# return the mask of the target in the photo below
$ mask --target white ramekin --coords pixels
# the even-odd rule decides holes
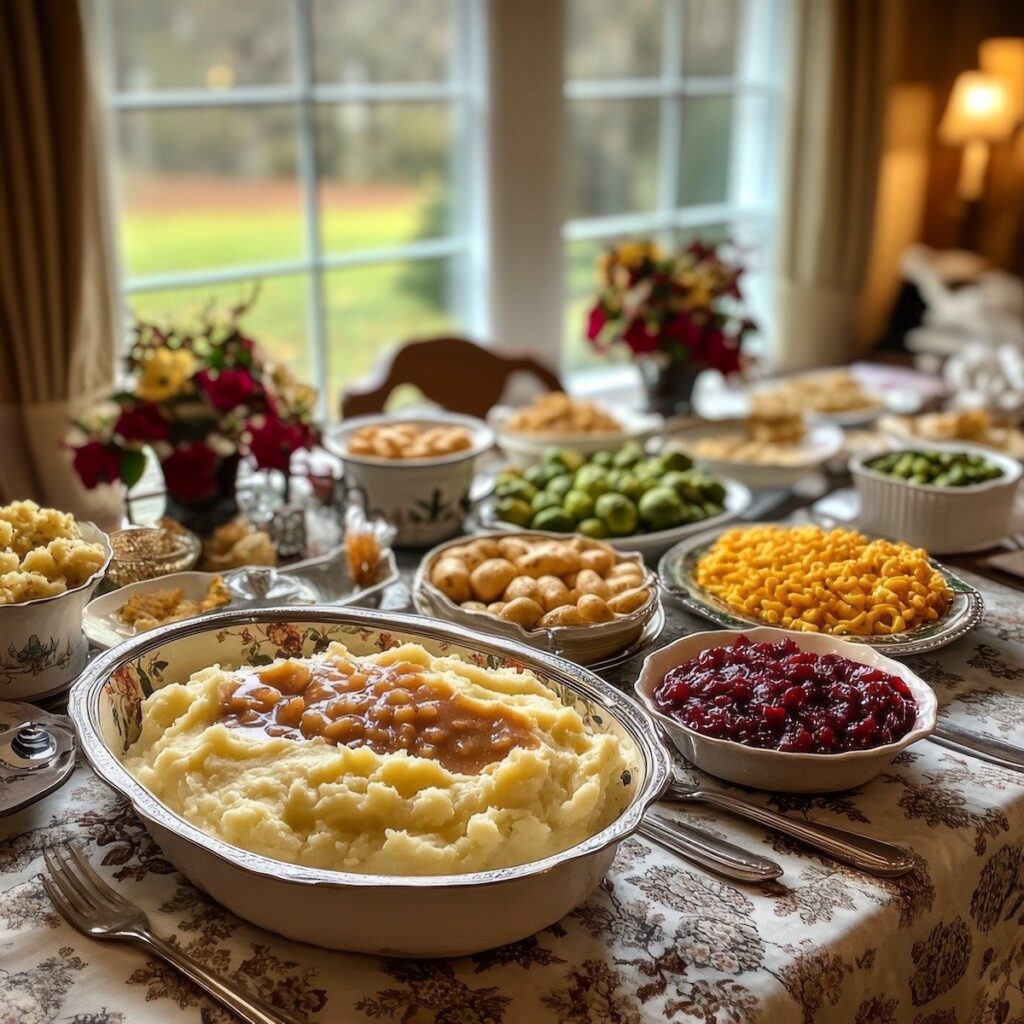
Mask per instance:
[[[961,443],[938,443],[906,444],[906,450],[945,451],[979,455],[1003,470],[999,478],[966,487],[947,487],[916,483],[874,471],[867,466],[878,454],[854,456],[848,464],[861,502],[858,525],[865,530],[921,547],[933,554],[946,554],[985,549],[998,542],[1009,532],[1015,492],[1022,474],[1021,464],[1016,460],[995,451]]]

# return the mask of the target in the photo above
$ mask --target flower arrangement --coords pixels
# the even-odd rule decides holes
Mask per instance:
[[[74,468],[85,486],[91,489],[101,482],[121,481],[129,488],[140,479],[145,465],[144,446],[151,446],[160,462],[169,496],[186,503],[214,499],[228,486],[232,491],[239,458],[249,455],[258,468],[283,472],[287,495],[291,453],[317,444],[320,434],[312,421],[317,391],[298,382],[286,366],[272,363],[242,330],[239,321],[252,306],[253,298],[223,310],[209,306],[192,326],[164,326],[137,318],[127,364],[133,384],[75,423],[81,442],[71,444]]]
[[[623,343],[636,358],[660,355],[660,359],[715,369],[726,375],[741,369],[741,347],[745,335],[757,326],[745,313],[739,283],[745,267],[724,257],[725,246],[696,241],[677,253],[668,253],[650,241],[632,241],[608,249],[599,262],[600,291],[587,319],[586,337],[597,350],[604,352],[614,343]]]

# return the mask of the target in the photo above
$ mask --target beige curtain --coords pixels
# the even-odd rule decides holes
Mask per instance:
[[[887,93],[891,75],[899,0],[792,0],[790,101],[776,271],[776,317],[770,355],[773,367],[791,369],[846,362],[855,352],[857,304],[865,278],[872,233],[879,166],[883,144]]]
[[[105,211],[101,132],[90,86],[82,14],[77,0],[4,0],[0,5],[0,342],[3,348],[0,375],[0,500],[28,497],[95,518],[110,519],[120,497],[112,486],[86,492],[73,475],[69,455],[60,445],[70,420],[110,391],[114,376],[118,324],[110,233]]]

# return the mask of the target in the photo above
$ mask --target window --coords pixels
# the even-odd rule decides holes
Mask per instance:
[[[628,236],[652,237],[667,245],[677,245],[698,236],[713,240],[730,237],[742,247],[749,268],[747,295],[762,321],[766,315],[766,268],[770,256],[777,177],[775,173],[780,105],[781,0],[566,0],[566,85],[568,132],[568,220],[563,228],[567,291],[564,363],[573,371],[601,363],[583,339],[585,311],[594,289],[594,265],[603,247]]]
[[[335,410],[342,385],[365,376],[382,349],[394,341],[454,327],[474,333],[482,332],[481,289],[471,287],[479,262],[477,184],[479,7],[475,0],[174,0],[101,0],[97,26],[112,115],[116,202],[123,286],[129,305],[143,314],[159,316],[247,295],[259,280],[261,293],[249,321],[253,332],[277,355],[322,386],[326,412]]]

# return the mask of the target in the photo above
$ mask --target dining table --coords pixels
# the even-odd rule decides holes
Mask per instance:
[[[702,806],[663,804],[658,810],[779,862],[784,873],[775,881],[747,884],[727,881],[638,836],[627,839],[594,895],[563,919],[517,943],[455,959],[395,959],[323,950],[260,929],[229,913],[178,873],[129,806],[94,776],[82,757],[67,784],[44,799],[0,820],[0,1024],[219,1024],[233,1019],[165,964],[127,946],[87,939],[59,918],[40,882],[46,844],[74,841],[108,882],[147,913],[155,930],[218,973],[299,1019],[326,1024],[391,1021],[407,1024],[636,1024],[659,1021],[711,1024],[1000,1024],[1024,1019],[1024,774],[924,740],[903,751],[879,776],[855,791],[806,796],[743,790],[745,797],[786,814],[836,825],[901,845],[913,853],[913,870],[899,878],[876,878],[812,852],[783,836]],[[982,593],[986,609],[981,625],[948,647],[911,657],[907,662],[938,694],[941,720],[1024,747],[1024,603],[1020,589],[960,564],[957,570]],[[666,625],[655,646],[710,626],[666,595]],[[382,596],[384,609],[410,609],[410,582],[421,552],[399,551],[402,578]],[[630,693],[645,651],[600,674]],[[775,518],[791,515],[801,503],[791,497],[770,511]],[[769,514],[757,507],[746,518]]]

